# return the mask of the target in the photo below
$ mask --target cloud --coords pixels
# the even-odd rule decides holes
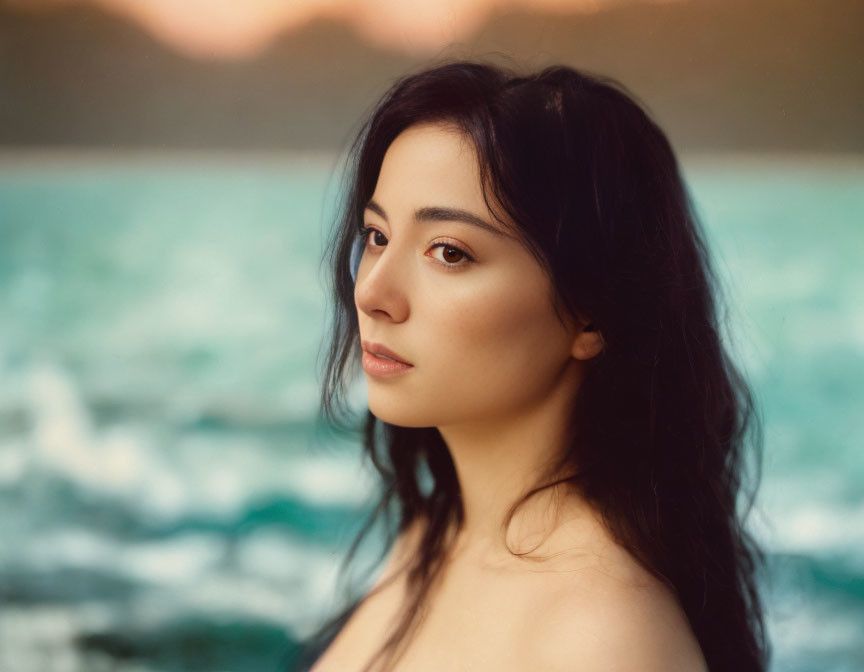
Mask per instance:
[[[469,38],[495,10],[508,8],[555,13],[594,12],[616,0],[411,0],[262,0],[141,0],[88,0],[93,4],[136,21],[157,38],[182,53],[199,58],[241,58],[255,55],[281,32],[299,27],[316,18],[328,18],[345,21],[355,29],[362,38],[374,45],[419,55],[432,53],[449,43]],[[45,5],[68,4],[82,0],[43,0]]]

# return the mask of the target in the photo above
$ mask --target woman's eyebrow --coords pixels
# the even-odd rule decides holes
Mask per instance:
[[[506,236],[506,233],[476,215],[462,209],[446,207],[421,207],[414,212],[414,220],[419,222],[440,221],[450,221],[467,223],[490,232],[498,236]],[[375,201],[370,199],[365,209],[370,210],[382,217],[385,221],[389,221],[383,208]]]

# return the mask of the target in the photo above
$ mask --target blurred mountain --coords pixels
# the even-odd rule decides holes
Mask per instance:
[[[195,61],[176,54],[134,24],[83,3],[34,12],[0,2],[0,146],[65,146],[282,149],[342,149],[374,103],[395,78],[430,62],[366,45],[346,24],[321,19],[282,35],[254,59],[241,61]],[[538,12],[505,12],[492,17],[473,38],[441,51],[436,57],[489,57],[508,64],[502,53],[533,69],[558,62],[613,76],[630,89],[650,110],[679,150],[864,152],[864,43],[859,34],[864,22],[864,4],[858,0],[760,0],[691,0],[666,4],[623,3],[592,14],[549,15]]]

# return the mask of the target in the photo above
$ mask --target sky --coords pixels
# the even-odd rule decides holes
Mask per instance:
[[[311,20],[320,17],[340,19],[349,23],[364,40],[376,46],[395,49],[417,55],[431,54],[449,43],[469,38],[495,9],[531,9],[555,13],[593,12],[621,0],[42,0],[45,5],[90,3],[135,20],[155,37],[180,52],[196,58],[232,59],[254,56],[282,31],[301,26]],[[682,0],[634,0],[658,4]],[[32,0],[17,0],[19,4],[32,5]]]

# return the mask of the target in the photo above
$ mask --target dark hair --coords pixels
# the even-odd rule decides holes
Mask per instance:
[[[407,127],[424,122],[444,123],[462,130],[477,149],[484,197],[493,194],[519,229],[517,234],[552,279],[556,307],[589,319],[606,344],[589,362],[573,404],[566,449],[551,474],[565,477],[541,483],[511,508],[509,516],[534,494],[561,481],[577,489],[597,509],[616,540],[677,595],[711,670],[765,671],[770,655],[757,579],[765,555],[743,525],[751,510],[761,476],[762,423],[747,382],[731,360],[720,331],[718,281],[700,224],[669,141],[632,94],[614,79],[559,65],[523,76],[506,67],[480,62],[447,61],[397,80],[372,111],[351,148],[341,218],[328,247],[336,302],[321,402],[322,415],[335,426],[358,431],[363,423],[364,447],[382,482],[381,499],[351,547],[346,564],[382,511],[390,524],[394,501],[398,512],[397,530],[388,529],[390,543],[420,516],[427,524],[409,570],[410,600],[400,627],[368,665],[396,647],[410,629],[447,550],[449,528],[462,526],[463,512],[454,464],[438,429],[394,426],[379,420],[367,409],[365,420],[351,415],[345,397],[360,351],[349,256],[389,144]],[[309,649],[321,653],[321,639],[334,636],[357,608],[357,602],[320,628]],[[739,491],[746,493],[747,444],[753,447],[752,484],[740,513]]]

